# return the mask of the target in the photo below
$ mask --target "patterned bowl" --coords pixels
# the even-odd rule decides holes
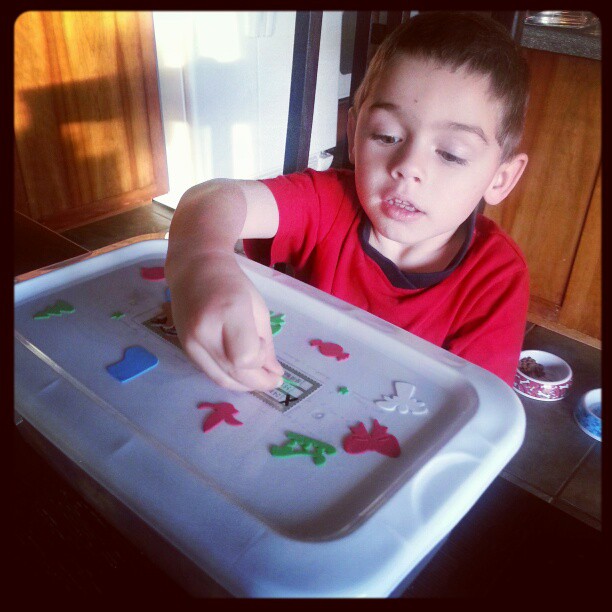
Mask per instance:
[[[567,395],[572,384],[572,371],[569,365],[561,358],[553,354],[537,350],[527,350],[520,353],[520,362],[525,359],[530,358],[543,368],[544,376],[539,376],[533,373],[527,374],[518,366],[515,375],[514,388],[518,393],[530,398],[543,401],[558,401]]]
[[[574,418],[583,431],[595,439],[601,442],[602,436],[601,388],[591,390],[582,396],[574,411]]]

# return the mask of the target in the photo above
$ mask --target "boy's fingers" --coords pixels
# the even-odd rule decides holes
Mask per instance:
[[[247,386],[252,390],[260,390],[262,391],[274,389],[282,384],[282,375],[285,371],[280,364],[276,365],[276,360],[273,353],[270,356],[270,351],[263,338],[257,338],[259,349],[256,359],[253,366],[241,366],[234,364],[230,364],[228,373],[237,381]]]
[[[276,358],[273,344],[269,310],[259,294],[254,289],[251,295],[252,310],[248,310],[232,320],[225,323],[223,327],[223,348],[229,364],[229,371],[243,382],[257,380],[260,389],[263,384],[268,389],[274,388],[280,380],[285,370]]]
[[[223,325],[222,334],[223,351],[230,366],[239,369],[248,368],[246,369],[262,367],[265,356],[252,316],[248,313],[243,320],[227,322]]]
[[[255,390],[264,391],[270,390],[278,386],[282,381],[277,374],[271,373],[262,368],[237,368],[225,360],[215,359],[200,345],[193,343],[190,347],[189,355],[199,368],[214,382],[224,388],[235,391],[244,392]]]
[[[284,369],[277,359],[274,348],[271,334],[269,338],[261,338],[261,349],[263,356],[263,360],[262,367],[271,373],[281,376],[284,374]]]
[[[281,385],[283,369],[276,359],[273,346],[269,312],[263,300],[253,286],[248,294],[238,299],[234,296],[229,305],[221,309],[213,308],[202,314],[196,324],[184,331],[177,316],[176,320],[177,330],[186,352],[198,367],[217,384],[225,388],[237,391],[270,390]]]
[[[255,324],[262,344],[260,349],[263,356],[262,364],[265,369],[280,376],[284,374],[284,368],[278,361],[275,354],[269,311],[263,300],[255,302],[254,308]]]
[[[188,347],[185,347],[187,353],[193,362],[214,382],[220,386],[230,390],[239,391],[249,391],[250,389],[242,383],[238,381],[226,372],[222,368],[200,344],[196,342],[191,342]]]

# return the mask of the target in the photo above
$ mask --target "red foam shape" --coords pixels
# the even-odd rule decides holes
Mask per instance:
[[[335,357],[339,361],[347,359],[350,355],[349,353],[345,353],[343,348],[341,345],[329,342],[324,342],[320,340],[317,339],[309,341],[311,346],[317,346],[321,354],[328,357]]]
[[[225,422],[230,425],[235,426],[243,425],[243,423],[237,420],[233,415],[239,412],[232,404],[226,402],[216,403],[203,402],[198,405],[198,409],[211,408],[213,411],[208,417],[204,423],[203,427],[203,431],[206,432],[214,428],[222,422]]]
[[[371,433],[368,433],[363,423],[361,422],[354,426],[350,427],[352,433],[347,436],[343,443],[343,447],[346,452],[350,454],[359,454],[368,451],[375,451],[387,456],[395,458],[401,454],[401,450],[398,442],[395,436],[387,433],[387,427],[380,425],[378,421],[374,419],[373,425]]]
[[[141,276],[146,280],[153,281],[161,281],[165,279],[165,272],[164,267],[140,267]]]

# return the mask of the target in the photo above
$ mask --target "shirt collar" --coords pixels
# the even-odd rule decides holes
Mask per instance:
[[[459,265],[463,260],[470,246],[475,226],[476,218],[478,213],[477,209],[463,222],[467,229],[466,236],[463,244],[453,259],[444,270],[436,272],[402,272],[399,267],[368,243],[372,224],[364,213],[359,228],[360,241],[364,251],[373,261],[377,263],[392,285],[398,288],[407,289],[422,289],[436,285],[448,277]]]

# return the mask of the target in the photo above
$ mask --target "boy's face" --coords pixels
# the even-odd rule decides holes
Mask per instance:
[[[349,146],[355,169],[356,186],[360,201],[373,226],[370,242],[398,265],[424,262],[440,253],[451,240],[457,229],[473,211],[483,197],[490,204],[498,204],[516,183],[526,163],[526,156],[518,156],[506,164],[501,163],[501,149],[495,137],[500,115],[500,104],[488,94],[488,78],[469,74],[460,69],[455,72],[430,61],[402,55],[395,57],[375,84],[356,117],[353,112],[349,117]]]

